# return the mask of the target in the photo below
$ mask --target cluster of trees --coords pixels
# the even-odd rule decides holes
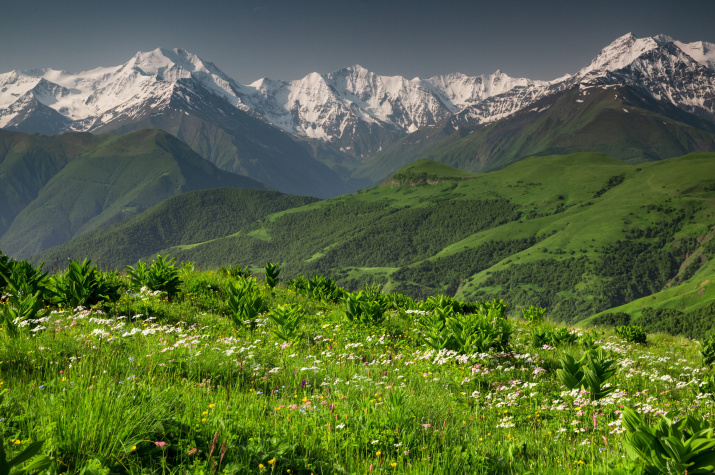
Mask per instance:
[[[512,240],[498,241],[489,241],[479,246],[445,257],[441,257],[424,261],[414,266],[402,267],[390,276],[398,282],[400,291],[410,296],[429,295],[441,293],[452,295],[456,292],[459,286],[465,279],[494,265],[500,261],[508,257],[531,247],[544,238],[540,236]]]
[[[569,258],[559,260],[552,258],[524,264],[513,264],[507,269],[492,273],[483,284],[484,287],[489,287],[497,289],[492,291],[478,290],[468,297],[480,300],[486,298],[492,299],[497,295],[517,306],[532,305],[549,308],[549,313],[552,318],[565,321],[574,319],[577,315],[569,313],[574,307],[578,308],[584,305],[578,302],[570,302],[575,299],[568,294],[575,291],[577,285],[583,281],[583,277],[591,265],[586,256],[576,258]]]

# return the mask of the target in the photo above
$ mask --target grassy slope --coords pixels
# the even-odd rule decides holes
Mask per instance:
[[[508,351],[434,354],[415,335],[426,319],[419,314],[389,311],[380,325],[351,323],[345,316],[345,304],[314,300],[281,285],[273,290],[258,282],[256,294],[271,309],[300,307],[296,338],[284,343],[276,323],[265,318],[255,330],[234,320],[225,302],[236,280],[213,273],[181,271],[181,293],[170,301],[128,289],[124,278],[120,302],[107,305],[104,311],[55,309],[34,333],[23,327],[16,338],[0,332],[0,371],[2,379],[0,438],[12,459],[36,441],[44,441],[41,453],[52,456],[49,473],[193,473],[330,474],[351,473],[508,475],[543,472],[553,475],[635,473],[642,462],[631,461],[621,416],[625,400],[654,428],[661,419],[656,415],[673,412],[711,421],[713,417],[712,388],[696,342],[662,335],[649,335],[647,344],[629,344],[609,331],[580,332],[577,342],[550,349],[532,345],[532,327],[515,318]],[[579,359],[588,336],[606,350],[615,371],[607,381],[616,392],[595,402],[564,386],[556,374],[565,353]],[[405,301],[402,310],[414,307]]]
[[[32,135],[5,135],[6,150],[0,163],[0,179],[9,211],[3,212],[3,220],[6,225],[0,241],[0,246],[5,252],[18,256],[26,256],[66,241],[85,232],[105,226],[141,212],[165,199],[183,192],[220,186],[266,188],[260,182],[220,170],[198,156],[179,140],[161,131],[145,129],[121,136],[107,136],[93,137],[88,134],[67,134],[55,137]],[[28,183],[21,190],[17,189],[15,183]]]
[[[204,266],[217,266],[232,262],[261,266],[268,260],[281,262],[286,278],[299,274],[327,273],[352,289],[373,281],[416,296],[447,292],[466,299],[506,298],[516,306],[535,304],[550,307],[556,317],[575,321],[604,309],[656,292],[683,272],[679,268],[687,243],[710,232],[715,224],[715,154],[698,154],[632,166],[603,154],[582,154],[530,158],[497,172],[470,175],[431,161],[421,161],[401,171],[388,185],[279,212],[250,224],[235,227],[224,238],[164,245],[160,252]],[[649,286],[638,286],[639,281],[650,282]],[[651,228],[647,237],[637,235]],[[616,243],[627,239],[628,245]],[[125,258],[121,264],[134,262]]]
[[[620,306],[609,309],[608,312],[626,312],[635,319],[641,316],[643,309],[647,307],[661,309],[673,309],[683,311],[692,311],[710,305],[715,299],[715,260],[710,260],[692,277],[684,282],[667,288],[655,294],[641,298]],[[581,322],[583,326],[588,326],[596,315]]]
[[[406,137],[371,160],[356,174],[380,181],[417,158],[425,157],[468,171],[486,171],[499,169],[530,156],[577,153],[585,151],[598,152],[632,163],[675,157],[694,151],[715,151],[715,130],[712,125],[676,108],[653,100],[630,88],[622,87],[581,89],[575,88],[544,98],[525,110],[485,127],[466,126],[457,131],[447,125],[423,130]]]

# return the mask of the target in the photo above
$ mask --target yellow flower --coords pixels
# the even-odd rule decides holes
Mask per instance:
[[[259,464],[258,468],[261,469],[265,468],[264,467],[264,466],[263,464]]]
[[[210,408],[214,408],[215,406],[215,404],[209,404],[208,408],[209,407]]]
[[[207,415],[208,413],[208,411],[204,411],[203,410],[202,415]]]
[[[379,452],[376,452],[376,456],[380,457],[379,456],[381,455],[381,451],[377,451]]]
[[[201,421],[202,422],[206,422],[206,418],[202,418]]]
[[[396,462],[392,462],[391,465],[392,467],[396,467],[397,463]]]
[[[133,445],[130,450],[134,451],[137,448],[136,445]]]
[[[272,465],[275,461],[276,459],[274,458],[268,461],[268,463]]]
[[[19,440],[15,440],[14,442],[16,445],[20,445],[21,444],[21,440],[17,439]]]

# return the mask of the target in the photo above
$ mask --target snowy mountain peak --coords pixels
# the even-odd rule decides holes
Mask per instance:
[[[457,72],[422,79],[379,75],[357,64],[329,73],[312,73],[291,82],[262,78],[246,86],[240,85],[213,64],[183,49],[158,48],[152,51],[137,53],[125,64],[75,74],[50,69],[0,74],[0,127],[17,125],[32,107],[50,108],[57,113],[59,127],[70,127],[75,130],[96,130],[116,121],[127,122],[138,121],[172,107],[182,107],[189,113],[197,105],[212,107],[218,116],[224,116],[230,105],[260,118],[289,133],[324,140],[358,157],[367,157],[406,133],[453,118],[456,123],[485,124],[512,114],[541,98],[579,84],[627,84],[709,120],[714,117],[715,65],[715,44],[702,42],[682,43],[662,34],[643,39],[629,33],[616,39],[574,76],[566,75],[548,82],[511,77],[499,69],[491,74],[472,76]]]
[[[366,74],[370,74],[370,71],[358,64],[353,65],[345,68],[337,72],[344,71],[346,71],[352,73],[361,74],[365,75]]]
[[[135,69],[146,75],[156,76],[164,80],[174,81],[179,78],[188,77],[196,73],[202,73],[227,78],[225,74],[217,68],[212,63],[206,63],[197,56],[183,49],[176,48],[171,50],[164,48],[158,48],[149,52],[137,52],[132,59],[122,67],[126,70]]]
[[[592,60],[589,64],[578,73],[576,77],[582,77],[595,71],[614,71],[622,68],[628,65],[645,52],[656,49],[662,42],[651,37],[643,38],[637,38],[632,33],[628,33],[618,38],[600,52],[598,56]]]

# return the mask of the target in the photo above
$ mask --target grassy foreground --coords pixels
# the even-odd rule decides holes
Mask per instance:
[[[270,287],[261,281],[252,290],[266,305],[254,322],[243,323],[230,312],[231,288],[252,279],[182,268],[180,288],[170,301],[166,293],[132,290],[126,277],[120,300],[97,308],[54,308],[48,316],[18,329],[17,337],[0,331],[0,435],[10,458],[37,441],[45,441],[41,451],[53,459],[47,473],[288,473],[292,474],[439,473],[639,473],[644,465],[625,452],[623,409],[631,406],[652,426],[668,411],[710,419],[714,400],[703,388],[708,384],[698,344],[685,339],[651,334],[646,344],[629,344],[607,329],[561,331],[561,339],[540,340],[534,336],[552,333],[557,327],[508,318],[511,330],[507,345],[482,352],[435,351],[425,345],[426,321],[440,310],[394,295],[381,301],[393,306],[371,322],[346,318],[356,313],[349,303],[353,294],[302,292],[300,285]],[[557,375],[564,353],[579,358],[593,343],[610,353],[616,371],[595,401],[586,390],[566,388]],[[287,308],[300,310],[296,326],[274,317]]]

